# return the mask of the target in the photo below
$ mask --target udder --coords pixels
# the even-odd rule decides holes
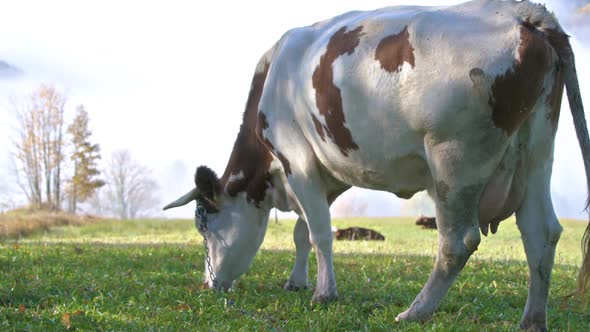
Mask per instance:
[[[511,216],[520,206],[524,197],[526,186],[525,180],[526,176],[525,164],[524,159],[520,153],[509,151],[504,158],[489,181],[484,190],[480,199],[479,208],[479,223],[481,231],[484,235],[488,235],[488,229],[491,228],[492,233],[496,233],[499,223],[503,220]]]

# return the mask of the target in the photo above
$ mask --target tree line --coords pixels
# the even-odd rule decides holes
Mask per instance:
[[[61,211],[65,210],[76,214],[80,209],[80,204],[84,204],[94,213],[118,217],[123,219],[139,217],[157,204],[157,183],[153,178],[151,171],[134,160],[128,150],[115,151],[104,169],[100,169],[101,152],[100,145],[92,141],[92,133],[89,128],[89,114],[83,105],[79,105],[71,122],[66,124],[65,113],[66,97],[53,85],[40,85],[24,102],[12,102],[17,119],[14,140],[13,164],[18,186],[27,199],[29,208],[35,210]]]

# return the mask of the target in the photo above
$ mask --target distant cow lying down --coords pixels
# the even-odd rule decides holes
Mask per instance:
[[[378,232],[370,229],[358,227],[351,227],[349,228],[336,230],[335,235],[336,240],[373,240],[384,241],[385,237]]]
[[[421,216],[416,220],[415,224],[417,225],[421,225],[423,229],[437,229],[436,220],[436,218],[435,217],[431,217]]]

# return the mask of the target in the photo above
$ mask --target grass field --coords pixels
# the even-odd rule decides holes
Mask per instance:
[[[191,221],[148,220],[144,221],[112,221],[81,226],[65,226],[31,234],[18,240],[3,241],[0,248],[0,331],[18,330],[43,331],[51,330],[132,331],[383,331],[399,330],[406,331],[512,331],[517,329],[527,295],[527,270],[519,234],[512,220],[503,221],[497,234],[483,239],[480,247],[461,274],[432,320],[424,324],[394,322],[395,316],[407,308],[428,277],[436,253],[437,231],[419,229],[408,218],[334,220],[334,225],[340,228],[354,225],[374,228],[386,236],[385,242],[335,242],[335,266],[340,298],[336,303],[325,305],[310,305],[313,291],[287,292],[281,288],[289,275],[294,258],[294,246],[291,239],[294,221],[284,220],[270,223],[266,239],[249,272],[238,281],[235,292],[221,293],[201,289],[204,261],[202,242]],[[563,306],[559,298],[575,288],[575,278],[581,259],[579,243],[586,224],[566,220],[556,259],[548,315],[550,329],[562,331],[590,331],[590,312],[572,303]],[[315,256],[311,255],[310,280],[315,283]]]

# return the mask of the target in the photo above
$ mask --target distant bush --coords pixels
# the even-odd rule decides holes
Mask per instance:
[[[76,215],[62,212],[37,211],[26,208],[22,208],[0,214],[0,239],[17,238],[32,233],[36,231],[47,230],[52,227],[70,225],[81,225],[93,223],[103,219],[88,215]]]

